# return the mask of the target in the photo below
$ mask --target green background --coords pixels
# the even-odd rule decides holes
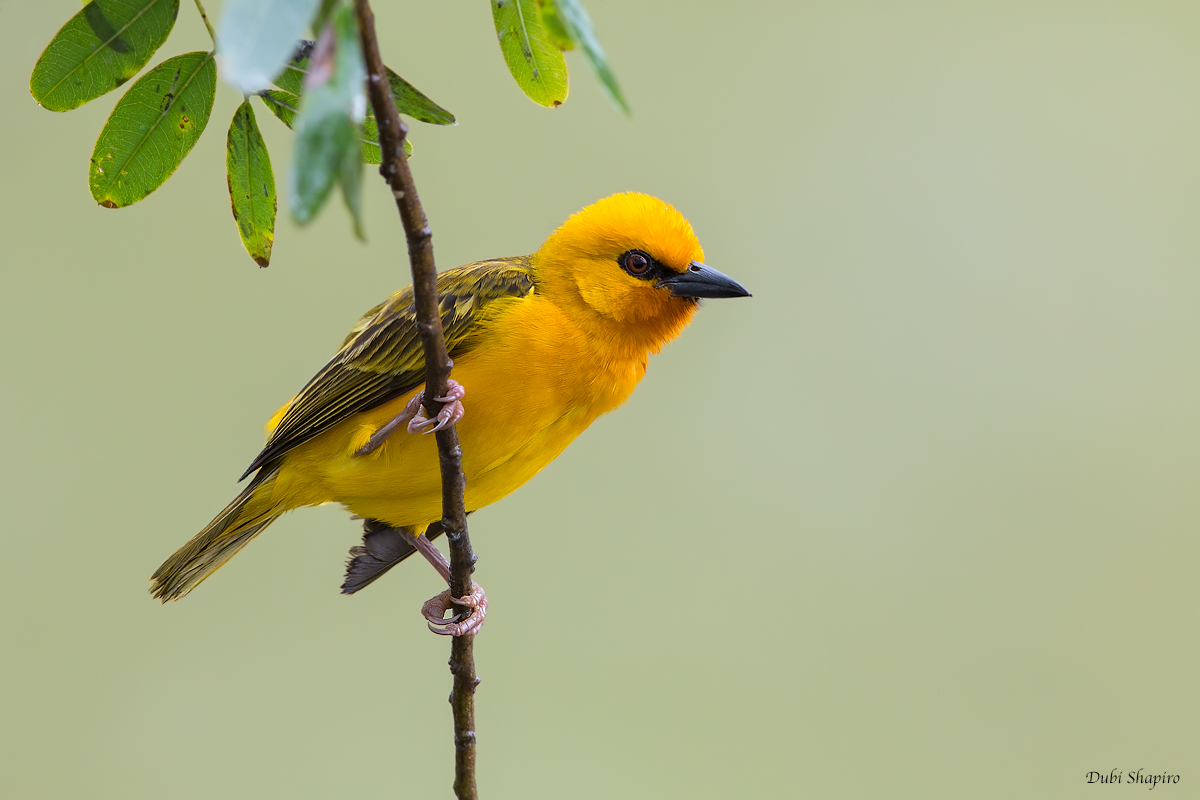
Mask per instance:
[[[455,129],[414,125],[415,169],[442,266],[532,251],[572,211],[618,190],[645,190],[675,203],[696,226],[711,265],[745,282],[754,299],[709,302],[683,337],[654,359],[641,388],[519,493],[471,517],[491,614],[477,643],[479,775],[485,798],[1076,798],[1131,796],[1145,787],[1086,785],[1088,770],[1181,774],[1152,796],[1195,797],[1200,768],[1200,5],[1183,2],[590,2],[590,11],[636,114],[629,122],[609,108],[579,54],[570,54],[572,98],[555,112],[526,101],[508,75],[483,3],[377,3],[386,61],[460,119]],[[224,132],[240,98],[222,84],[207,134],[172,179],[146,201],[121,212],[96,207],[86,191],[87,158],[116,93],[63,116],[38,109],[27,88],[39,51],[80,4],[0,1],[0,264],[0,762],[0,795],[24,798],[449,797],[452,766],[446,641],[427,633],[417,608],[439,589],[434,571],[413,561],[354,598],[336,592],[359,526],[334,506],[290,514],[185,601],[163,608],[146,596],[149,573],[235,495],[235,478],[262,445],[261,425],[327,358],[359,314],[407,282],[403,239],[389,194],[375,176],[366,183],[367,245],[353,240],[344,208],[332,204],[310,230],[281,221],[270,269],[255,268],[238,241],[224,181]],[[209,45],[193,6],[184,3],[176,31],[153,61]],[[284,194],[291,133],[257,108]]]

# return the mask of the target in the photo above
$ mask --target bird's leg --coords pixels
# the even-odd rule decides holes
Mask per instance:
[[[436,417],[436,422],[425,416],[423,392],[414,396],[402,411],[373,433],[366,443],[354,452],[357,457],[375,452],[400,426],[407,424],[407,431],[412,434],[433,432],[458,421],[464,416],[464,410],[461,401],[465,394],[464,386],[450,378],[447,388],[447,395],[433,398],[445,404]]]
[[[425,535],[414,533],[405,528],[404,532],[413,537],[413,543],[416,548],[436,570],[445,582],[449,584],[451,575],[449,562],[437,547]]]
[[[461,598],[454,598],[449,589],[430,599],[422,607],[422,614],[426,619],[431,631],[444,635],[459,636],[477,633],[485,619],[488,601],[482,587],[472,581],[470,594]],[[450,582],[450,565],[438,549],[423,535],[414,535],[414,543],[416,547],[449,585]],[[453,606],[459,606],[470,610],[465,613],[461,611],[446,619],[445,612],[453,610]]]
[[[411,399],[406,408],[377,430],[371,435],[367,442],[355,451],[356,456],[368,455],[378,449],[396,429],[412,420],[417,415],[417,411],[423,401],[423,394],[418,394]]]

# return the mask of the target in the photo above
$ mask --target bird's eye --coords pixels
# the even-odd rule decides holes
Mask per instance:
[[[635,277],[645,277],[651,270],[653,265],[653,261],[646,253],[636,250],[628,252],[621,257],[620,262],[623,268],[631,275]]]

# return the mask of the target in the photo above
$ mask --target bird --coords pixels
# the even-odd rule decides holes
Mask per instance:
[[[437,275],[438,302],[454,373],[438,416],[428,420],[423,409],[425,368],[410,285],[365,313],[322,369],[266,423],[267,442],[241,478],[251,477],[244,490],[200,532],[168,558],[151,577],[151,595],[165,603],[185,596],[286,511],[335,501],[365,521],[363,545],[353,549],[343,593],[359,591],[413,552],[420,552],[448,579],[448,566],[430,540],[441,532],[441,482],[435,438],[421,434],[455,423],[462,449],[466,511],[472,512],[506,497],[548,465],[597,418],[624,403],[646,372],[648,361],[689,324],[703,299],[750,296],[741,283],[704,264],[704,254],[691,224],[673,206],[650,195],[628,192],[607,197],[572,215],[531,255],[479,261],[443,271]],[[461,635],[477,632],[486,611],[486,596],[477,585],[471,598],[450,598],[447,591],[427,603],[422,611],[434,632]],[[452,603],[464,606],[464,613],[443,620]]]

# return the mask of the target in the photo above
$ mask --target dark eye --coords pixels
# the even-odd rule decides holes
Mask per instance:
[[[624,254],[619,261],[624,269],[631,275],[637,277],[642,277],[647,275],[651,270],[653,266],[653,261],[645,252],[634,250]]]

